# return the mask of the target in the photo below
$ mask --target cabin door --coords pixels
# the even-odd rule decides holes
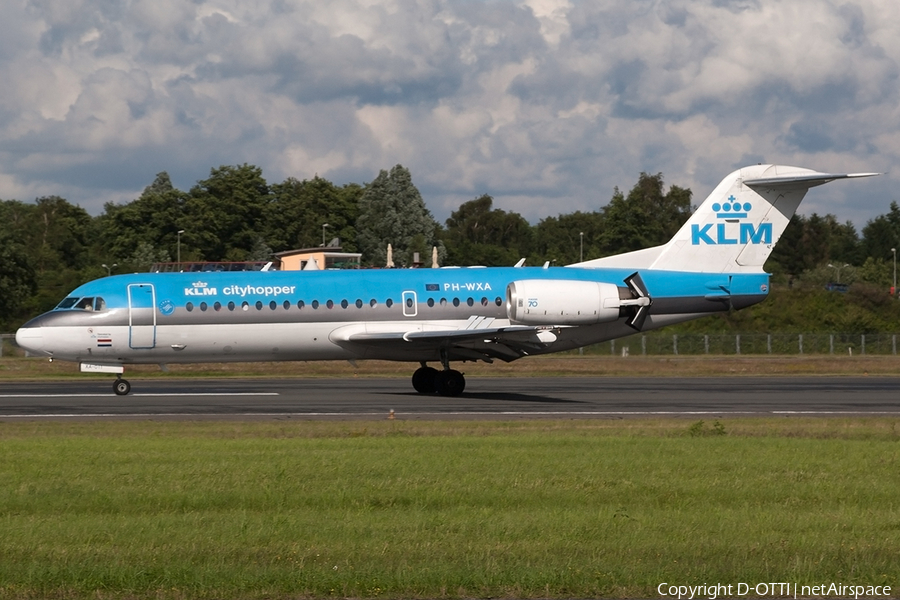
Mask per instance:
[[[128,284],[129,327],[129,346],[133,349],[150,349],[155,347],[156,329],[155,291],[153,284]]]

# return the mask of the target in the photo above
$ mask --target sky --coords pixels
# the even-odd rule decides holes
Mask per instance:
[[[496,208],[518,212],[534,223],[547,216],[600,209],[618,187],[627,193],[642,172],[663,174],[666,184],[691,188],[696,205],[732,170],[755,163],[780,163],[829,172],[883,172],[878,178],[836,182],[811,191],[799,212],[831,214],[860,228],[900,198],[893,168],[900,151],[900,15],[889,0],[593,0],[3,0],[0,13],[0,198],[28,201],[55,194],[100,215],[106,202],[128,203],[165,170],[177,188],[187,190],[218,166],[248,163],[260,167],[270,183],[321,176],[337,184],[369,182],[398,163],[408,168],[429,209],[441,223],[462,203],[489,193]]]

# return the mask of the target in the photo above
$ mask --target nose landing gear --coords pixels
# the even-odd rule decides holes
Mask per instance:
[[[128,394],[131,389],[131,385],[128,381],[124,379],[119,376],[114,383],[113,388],[116,395],[124,396]]]

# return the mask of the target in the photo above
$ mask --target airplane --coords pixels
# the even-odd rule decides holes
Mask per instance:
[[[125,365],[214,362],[344,360],[378,359],[419,363],[412,376],[413,389],[422,394],[459,395],[467,385],[463,373],[450,367],[453,361],[512,361],[527,356],[570,350],[761,302],[769,292],[769,276],[762,267],[809,188],[837,180],[872,176],[878,173],[825,173],[783,165],[755,165],[736,170],[723,179],[667,244],[561,267],[525,267],[522,260],[515,267],[444,267],[439,269],[140,273],[105,277],[79,286],[52,310],[27,322],[16,334],[17,344],[32,354],[79,363],[81,371],[115,374],[114,393],[127,396],[132,386],[123,376]]]

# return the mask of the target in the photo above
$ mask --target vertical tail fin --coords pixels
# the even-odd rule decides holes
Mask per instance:
[[[838,179],[872,176],[877,173],[838,174],[821,173],[807,169],[777,165],[757,165],[737,170],[725,178],[699,207],[668,244],[661,247],[659,253],[648,267],[653,269],[704,272],[733,272],[760,271],[809,188]]]

